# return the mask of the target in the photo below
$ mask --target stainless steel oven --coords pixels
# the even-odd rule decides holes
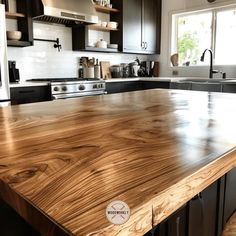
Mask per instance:
[[[101,79],[89,78],[84,78],[80,79],[76,78],[53,78],[49,79],[32,79],[28,81],[35,82],[40,82],[44,81],[49,83],[51,87],[51,92],[52,100],[63,99],[73,98],[77,97],[90,96],[101,95],[106,94],[106,86],[105,81]]]
[[[8,67],[7,52],[7,47],[6,32],[6,28],[5,9],[5,5],[1,4],[0,5],[0,106],[2,106],[9,105],[10,99],[9,77]]]

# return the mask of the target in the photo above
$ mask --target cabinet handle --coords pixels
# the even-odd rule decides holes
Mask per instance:
[[[141,48],[144,49],[145,49],[145,42],[142,42],[141,44]]]
[[[176,236],[180,236],[180,217],[177,217],[176,220]]]
[[[19,93],[24,94],[30,93],[34,93],[36,91],[34,90],[29,90],[25,91],[19,91]]]
[[[145,42],[145,50],[146,50],[148,46],[147,42]]]

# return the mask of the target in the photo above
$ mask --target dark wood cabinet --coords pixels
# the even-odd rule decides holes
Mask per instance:
[[[50,101],[51,99],[51,91],[50,86],[34,86],[30,87],[16,87],[10,88],[11,100],[12,105],[28,103],[40,102],[45,101]]]
[[[191,90],[191,82],[171,82],[170,85],[170,89],[174,89],[187,90]]]
[[[222,88],[222,92],[229,93],[236,93],[236,83],[232,84],[234,83],[226,83],[224,84],[223,84]]]
[[[141,12],[142,4],[142,0],[124,0],[123,3],[123,10],[122,8],[123,14],[123,46],[122,51],[125,52],[142,52],[142,26],[141,28],[142,22],[142,10]],[[128,9],[132,9],[132,11],[130,10]]]
[[[142,90],[158,88],[163,88],[168,89],[170,83],[167,81],[127,81],[124,81],[120,82],[107,82],[106,85],[106,90],[108,94],[115,93],[125,92]]]
[[[106,90],[108,94],[119,93],[121,92],[121,82],[107,82],[106,85]]]
[[[5,236],[40,236],[39,232],[38,232],[31,227],[28,223],[11,208],[3,201],[0,198],[0,235]]]
[[[216,92],[220,92],[222,91],[222,87],[221,83],[212,83],[208,82],[206,85],[206,83],[196,82],[192,82],[191,85],[191,90],[198,91],[203,91]]]
[[[161,88],[165,89],[169,89],[170,85],[170,82],[166,81],[143,81],[141,82],[142,84],[142,88],[143,90],[150,89]]]
[[[161,17],[161,0],[115,0],[111,2],[116,8],[120,9],[120,13],[111,14],[111,20],[119,22],[120,31],[115,32],[111,32],[111,43],[115,43],[119,45],[119,50],[123,52],[130,53],[136,53],[149,54],[160,53],[160,39]]]
[[[169,217],[166,223],[167,225],[167,235],[170,236],[185,236],[189,235],[187,233],[187,207],[185,206],[181,208]],[[159,233],[160,234],[162,234],[161,230]]]
[[[225,224],[234,212],[236,209],[236,167],[226,174],[225,180],[225,196],[224,213],[224,218],[223,220]]]
[[[188,236],[218,236],[218,227],[221,227],[220,232],[222,229],[222,225],[218,219],[218,215],[220,208],[220,204],[222,200],[219,195],[221,186],[218,180],[212,184],[188,202],[189,207],[188,216],[189,214],[188,223]],[[221,216],[222,219],[222,213]]]
[[[19,41],[15,40],[8,40],[7,43],[8,46],[17,47],[21,47],[32,46],[33,44],[33,25],[31,11],[31,6],[32,2],[29,0],[16,0],[17,13],[12,13],[6,12],[6,17],[8,18],[12,18],[16,19],[18,28],[18,30],[22,32],[22,37]]]
[[[222,177],[213,183],[201,192],[198,194],[182,207],[150,231],[144,235],[146,236],[212,236],[220,236],[222,232],[223,228],[223,212],[228,206],[227,214],[231,215],[236,206],[235,202],[236,190],[236,168],[227,174],[229,179],[225,181],[225,176]],[[227,189],[230,190],[228,196],[225,196],[225,189],[227,193]],[[225,185],[226,182],[228,186]]]

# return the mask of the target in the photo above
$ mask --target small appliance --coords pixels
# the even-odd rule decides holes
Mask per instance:
[[[9,71],[9,79],[11,83],[18,83],[20,80],[19,69],[16,68],[16,61],[8,61]]]

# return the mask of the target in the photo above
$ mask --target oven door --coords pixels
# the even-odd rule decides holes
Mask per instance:
[[[103,95],[107,93],[104,91],[91,91],[93,92],[88,92],[76,93],[60,94],[52,95],[53,100],[63,99],[74,98],[82,97],[87,96],[92,96]]]
[[[6,29],[5,10],[5,5],[1,4],[0,5],[0,102],[9,101],[10,99],[9,77],[8,67],[7,54],[7,48],[6,33]]]

